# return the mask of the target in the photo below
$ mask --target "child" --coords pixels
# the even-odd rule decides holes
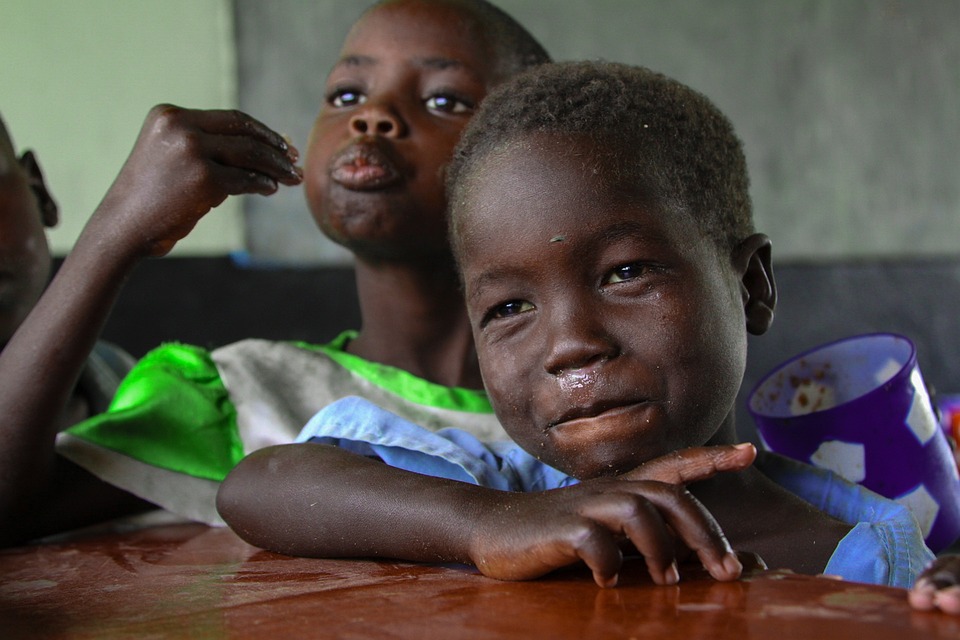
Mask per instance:
[[[299,184],[300,172],[294,165],[296,154],[278,134],[239,112],[191,111],[161,104],[150,112],[130,157],[47,290],[37,299],[49,273],[49,255],[43,228],[56,222],[56,208],[46,190],[32,154],[25,154],[18,165],[4,128],[2,143],[2,195],[4,207],[4,304],[10,303],[11,313],[4,309],[4,328],[10,338],[0,356],[0,404],[4,417],[0,430],[0,543],[7,544],[146,508],[146,504],[128,493],[105,484],[54,453],[54,440],[62,429],[104,408],[116,384],[117,367],[111,373],[94,342],[129,269],[144,258],[166,254],[207,211],[234,193],[273,193],[278,183]],[[25,284],[18,293],[15,286],[18,279]],[[109,359],[117,352],[103,351]]]
[[[747,333],[763,334],[771,324],[776,300],[769,239],[753,230],[745,157],[729,122],[706,98],[677,82],[644,69],[612,64],[569,63],[539,67],[492,92],[465,134],[450,170],[451,231],[484,381],[499,420],[516,443],[485,445],[463,432],[429,433],[362,400],[344,400],[316,414],[296,444],[261,450],[240,463],[222,485],[218,502],[223,519],[251,544],[300,555],[397,557],[410,560],[473,562],[485,575],[509,579],[532,578],[583,559],[599,585],[615,585],[621,561],[618,544],[624,536],[642,553],[655,583],[678,581],[672,533],[694,550],[716,579],[735,579],[741,570],[730,548],[757,553],[770,567],[908,587],[932,556],[906,509],[826,473],[768,454],[741,472],[716,474],[689,485],[689,491],[645,480],[647,461],[691,447],[735,444],[733,406],[745,365]],[[731,449],[753,458],[752,446]]]
[[[29,150],[17,157],[13,140],[0,116],[0,350],[1,352],[36,303],[48,282],[52,265],[52,259],[45,231],[60,222],[58,206],[48,189],[34,152]],[[59,430],[106,409],[120,381],[133,365],[134,358],[115,345],[99,340],[88,358],[66,405],[56,420]]]
[[[33,152],[28,150],[18,157],[11,135],[0,117],[0,352],[4,348],[36,303],[48,281],[52,265],[52,258],[47,240],[46,229],[55,226],[59,220],[58,206],[47,188],[42,171]],[[107,342],[98,341],[84,364],[79,377],[55,421],[57,431],[106,409],[121,379],[133,365],[134,359],[120,348]]]
[[[53,509],[44,528],[28,527],[31,536],[123,511],[90,507],[105,494],[135,495],[187,518],[219,525],[214,499],[221,479],[244,453],[267,444],[291,441],[307,419],[321,407],[344,395],[361,395],[423,424],[454,424],[486,438],[502,433],[482,388],[471,335],[446,234],[443,169],[464,126],[489,89],[521,69],[548,60],[546,52],[519,24],[484,0],[393,0],[373,6],[353,27],[327,83],[327,97],[314,127],[306,157],[306,193],[319,227],[354,252],[364,326],[322,346],[248,340],[212,352],[186,345],[167,345],[147,355],[121,387],[111,410],[60,435],[56,451],[104,481],[82,500],[74,500],[78,517],[63,519]],[[88,240],[123,246],[133,241],[139,231],[98,227],[85,231]],[[95,300],[97,286],[76,283],[75,293],[93,300],[85,309],[99,324],[109,305]],[[124,260],[105,275],[113,292],[134,264]],[[63,339],[73,344],[74,329],[69,324],[58,334],[33,334],[38,344]],[[28,383],[46,395],[49,378]],[[7,427],[21,433],[34,428],[18,423]],[[79,304],[81,300],[50,301],[51,306]]]

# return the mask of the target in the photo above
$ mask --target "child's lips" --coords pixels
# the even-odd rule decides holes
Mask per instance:
[[[338,184],[350,190],[363,191],[372,191],[386,188],[400,182],[402,175],[395,162],[382,150],[374,144],[357,143],[348,147],[334,158],[331,167],[331,179]]]
[[[623,399],[624,400],[601,401],[585,406],[575,407],[564,412],[557,419],[550,421],[548,427],[552,428],[584,424],[597,419],[606,419],[613,418],[639,410],[646,410],[649,406],[649,402],[643,400]]]

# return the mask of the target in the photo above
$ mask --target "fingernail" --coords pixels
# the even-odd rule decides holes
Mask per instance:
[[[734,446],[735,449],[742,450],[747,450],[752,448],[754,444],[747,442],[743,442],[745,443],[739,443],[735,445]]]
[[[743,569],[742,565],[735,553],[730,552],[724,556],[722,563],[729,576],[730,575],[736,577],[740,575]]]
[[[680,579],[678,568],[675,560],[666,570],[664,576],[665,583],[668,585],[674,585],[679,583]]]
[[[619,578],[619,574],[614,574],[614,575],[600,584],[601,588],[613,588],[617,586]]]

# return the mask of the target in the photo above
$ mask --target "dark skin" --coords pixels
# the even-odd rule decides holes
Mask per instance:
[[[503,79],[492,68],[483,28],[464,6],[416,0],[400,0],[377,7],[358,22],[344,46],[343,58],[331,73],[328,98],[316,122],[307,159],[307,195],[320,226],[357,254],[357,278],[364,321],[360,336],[349,345],[349,351],[374,361],[393,365],[440,384],[479,388],[481,384],[470,329],[446,240],[442,170],[465,123],[490,86]],[[0,408],[8,418],[0,429],[5,443],[0,459],[0,546],[11,544],[151,508],[149,504],[99,479],[53,452],[55,433],[90,415],[82,399],[72,395],[75,382],[123,281],[142,258],[165,254],[211,208],[233,193],[271,193],[279,183],[294,184],[300,177],[293,169],[295,155],[274,132],[237,114],[159,108],[150,114],[131,157],[37,308],[0,361]],[[9,337],[34,305],[47,279],[49,260],[40,215],[48,225],[50,199],[45,194],[39,174],[24,167],[15,192],[29,210],[25,237],[41,248],[33,270],[0,268],[30,278],[4,337]],[[677,464],[680,470],[702,464],[691,459]],[[37,513],[33,506],[41,502],[47,507]]]
[[[704,237],[690,215],[665,215],[642,203],[645,195],[582,171],[582,166],[604,166],[598,149],[575,139],[545,137],[526,140],[481,166],[465,215],[462,263],[468,305],[487,388],[502,423],[517,443],[547,463],[583,480],[626,473],[649,460],[688,447],[736,443],[731,409],[744,371],[748,328],[760,334],[769,326],[776,297],[767,238],[752,235],[729,254]],[[824,515],[751,468],[737,474],[721,474],[690,487],[715,516],[735,548],[756,552],[772,567],[819,574],[849,526]]]
[[[653,481],[651,461],[676,460],[675,451],[705,444],[728,417],[737,386],[724,380],[740,368],[746,335],[744,309],[749,300],[756,324],[769,324],[774,296],[765,238],[756,237],[738,255],[739,272],[731,265],[720,276],[719,261],[713,252],[687,257],[675,279],[675,309],[655,316],[668,328],[684,308],[699,311],[675,332],[689,338],[687,330],[716,315],[724,321],[709,322],[679,368],[668,356],[661,359],[666,370],[680,370],[660,392],[689,407],[674,419],[714,424],[658,442],[641,437],[627,442],[621,432],[638,432],[629,424],[648,418],[646,405],[609,423],[606,416],[585,419],[592,424],[557,448],[538,437],[542,416],[531,409],[531,402],[553,419],[552,401],[583,402],[597,389],[583,386],[606,356],[591,349],[614,348],[602,337],[590,342],[590,333],[577,318],[594,317],[585,300],[569,300],[562,314],[551,316],[551,324],[571,327],[567,339],[547,340],[544,334],[513,342],[508,352],[498,352],[488,334],[489,309],[508,315],[513,306],[521,317],[530,301],[488,289],[508,274],[521,290],[529,278],[546,278],[545,288],[562,294],[568,285],[547,275],[567,276],[549,257],[575,245],[548,241],[583,212],[577,208],[560,227],[548,215],[570,195],[560,188],[557,196],[544,200],[543,189],[580,183],[576,170],[550,173],[551,185],[511,169],[515,184],[493,169],[477,182],[500,195],[479,191],[474,201],[491,207],[470,215],[462,233],[470,239],[462,256],[468,307],[488,390],[504,426],[518,443],[557,467],[585,481],[574,487],[539,493],[508,493],[412,474],[321,445],[292,445],[260,451],[241,462],[222,485],[217,506],[228,523],[247,541],[279,551],[303,555],[397,557],[411,560],[472,562],[488,577],[527,580],[579,561],[586,562],[600,586],[616,585],[621,559],[619,543],[627,538],[645,559],[653,580],[661,584],[676,583],[676,539],[693,550],[716,579],[735,579],[742,569],[712,516],[680,485]],[[755,453],[749,445],[738,449],[717,439],[728,458],[686,481],[705,480],[718,470],[745,469]],[[673,390],[693,369],[706,366],[712,370],[710,398]],[[716,348],[708,337],[718,331],[737,338],[734,348]],[[530,159],[533,165],[550,168],[553,150]],[[525,376],[542,376],[560,383],[544,390]],[[549,358],[533,353],[527,345],[555,346]],[[518,210],[517,202],[543,203],[543,210]],[[673,338],[658,346],[672,353],[678,344]],[[547,237],[536,225],[545,219],[550,230]],[[615,428],[615,432],[599,440],[595,432]],[[578,247],[575,262],[583,262],[583,247]],[[697,284],[690,294],[679,284]],[[707,406],[706,414],[692,410],[693,406]],[[529,180],[528,191],[514,192]],[[585,218],[606,209],[594,207]],[[563,378],[560,369],[578,379]],[[477,280],[486,286],[478,295]]]
[[[699,479],[724,470],[741,469],[753,461],[754,448],[716,447],[685,451],[681,458],[661,458],[638,471],[631,479],[601,478],[564,489],[535,493],[505,492],[403,471],[331,446],[308,443],[265,448],[249,455],[227,476],[218,495],[218,510],[231,527],[249,543],[278,552],[311,557],[382,557],[428,562],[473,563],[485,576],[507,580],[532,579],[581,561],[590,568],[598,586],[615,586],[622,561],[621,547],[626,540],[643,555],[652,579],[660,585],[678,582],[677,562],[687,557],[686,547],[694,550],[705,567],[718,581],[738,578],[742,567],[710,513],[677,481]]]
[[[327,80],[327,98],[314,125],[306,155],[306,195],[316,221],[327,236],[351,250],[356,257],[356,275],[363,322],[358,336],[346,349],[364,358],[401,368],[425,379],[448,386],[482,388],[469,326],[446,234],[443,170],[463,129],[488,90],[502,80],[482,38],[483,26],[465,8],[445,3],[406,0],[382,4],[363,16],[352,29]]]
[[[477,388],[481,385],[470,330],[446,237],[441,171],[473,109],[499,78],[485,43],[467,30],[474,19],[462,6],[406,0],[384,4],[362,17],[346,40],[341,59],[329,76],[328,99],[317,120],[307,154],[305,187],[314,214],[325,233],[356,253],[358,284],[364,320],[362,332],[347,348],[358,355],[402,368],[438,383]],[[309,523],[289,523],[273,508],[281,502],[261,502],[230,522],[256,544],[303,555],[375,554],[433,560],[440,557],[433,548],[377,550],[370,547],[310,547],[315,534]],[[243,476],[262,482],[261,470],[277,480],[276,491],[294,491],[290,476],[276,477],[273,456],[294,456],[295,463],[282,466],[290,475],[306,467],[313,478],[349,475],[351,456],[323,447],[282,447],[251,455],[221,494],[220,505],[228,511],[243,501]],[[717,468],[709,451],[698,450],[683,457],[668,457],[663,463],[671,468],[670,477],[693,476]],[[367,498],[384,483],[392,483],[394,471],[378,465],[349,480]],[[716,560],[728,551],[700,513],[700,532],[707,528],[714,569],[720,575],[730,575]],[[382,520],[376,512],[361,524],[353,510],[342,514],[364,532]],[[287,523],[291,540],[275,536],[270,523]],[[597,572],[605,584],[616,574],[608,560]],[[522,573],[527,577],[550,570],[539,561]],[[665,552],[660,543],[655,571],[662,579]],[[739,469],[749,464],[746,452],[734,456]],[[313,504],[311,490],[290,497]],[[452,558],[465,558],[470,552],[461,548]],[[402,523],[394,522],[386,528],[395,532]],[[564,557],[577,557],[568,547]],[[432,524],[432,516],[419,521]]]
[[[217,502],[222,514],[241,536],[256,545],[295,555],[394,557],[420,561],[472,562],[488,577],[527,580],[579,561],[588,564],[599,586],[616,585],[622,541],[627,538],[644,557],[653,580],[661,584],[676,582],[674,533],[718,579],[733,579],[740,573],[727,544],[757,553],[771,565],[814,574],[822,572],[835,546],[851,528],[792,495],[749,466],[755,453],[750,445],[735,445],[732,405],[744,364],[746,333],[763,333],[771,324],[776,298],[768,239],[758,233],[727,253],[703,235],[688,215],[664,215],[623,195],[631,190],[581,174],[584,158],[603,158],[590,143],[544,137],[482,165],[464,211],[462,265],[468,306],[487,387],[502,424],[519,444],[584,482],[574,487],[533,494],[504,493],[406,472],[320,444],[289,445],[255,452],[226,479]],[[932,583],[924,576],[911,596],[913,606],[922,607],[918,594]],[[676,459],[701,462],[679,474]],[[947,589],[939,590],[939,607],[945,610]],[[674,484],[668,495],[656,481]],[[704,465],[703,452],[716,456]]]
[[[488,163],[468,206],[463,263],[467,301],[485,379],[500,420],[518,443],[565,471],[583,478],[602,477],[630,468],[640,460],[699,443],[718,445],[736,442],[730,402],[737,392],[728,382],[742,375],[745,333],[762,334],[771,324],[776,298],[768,240],[761,235],[749,237],[728,256],[699,236],[691,219],[657,216],[610,194],[630,191],[583,175],[581,166],[602,163],[600,152],[587,145],[573,161],[575,142],[547,138]],[[848,526],[824,515],[751,468],[738,473],[717,474],[690,485],[690,491],[711,511],[734,547],[758,553],[772,567],[787,567],[803,573],[820,573]],[[960,613],[960,559],[944,555],[922,573],[908,596],[914,608]],[[594,440],[597,431],[605,433],[602,443]],[[645,464],[625,476],[644,472]],[[517,201],[528,207],[518,213]]]
[[[47,191],[41,169],[32,151],[26,151],[19,158],[15,155],[12,143],[5,129],[0,126],[0,347],[4,346],[36,303],[48,281],[52,261],[45,230],[58,222],[58,207]]]
[[[0,523],[0,544],[10,544],[148,508],[148,504],[93,477],[54,453],[55,435],[85,413],[71,413],[71,399],[77,379],[125,280],[140,260],[163,255],[191,231],[200,218],[230,195],[245,193],[271,194],[282,184],[298,184],[301,179],[296,163],[297,154],[279,135],[247,115],[232,111],[193,111],[162,104],[150,111],[130,156],[106,196],[88,222],[60,270],[0,353],[0,409],[5,417],[0,432],[4,445],[0,451]],[[45,504],[38,514],[37,503]]]

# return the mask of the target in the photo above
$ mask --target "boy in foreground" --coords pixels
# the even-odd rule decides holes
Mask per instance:
[[[756,453],[750,445],[736,445],[733,406],[745,367],[747,333],[763,334],[771,325],[776,299],[769,239],[753,230],[745,157],[729,122],[705,97],[657,73],[622,65],[581,63],[545,66],[517,78],[490,95],[466,132],[450,171],[451,233],[485,385],[497,416],[515,443],[486,444],[456,429],[434,434],[361,400],[347,399],[318,412],[300,435],[306,443],[263,449],[240,463],[222,485],[217,503],[225,520],[247,541],[279,552],[324,557],[366,556],[474,564],[489,577],[526,580],[583,560],[600,586],[616,585],[625,539],[643,556],[655,583],[677,582],[678,541],[695,551],[714,578],[735,580],[742,568],[730,548],[757,553],[770,567],[909,588],[932,557],[907,509],[830,474],[767,453],[746,469]],[[706,445],[719,446],[729,456],[723,464],[685,477],[689,489],[650,480],[650,462]]]

